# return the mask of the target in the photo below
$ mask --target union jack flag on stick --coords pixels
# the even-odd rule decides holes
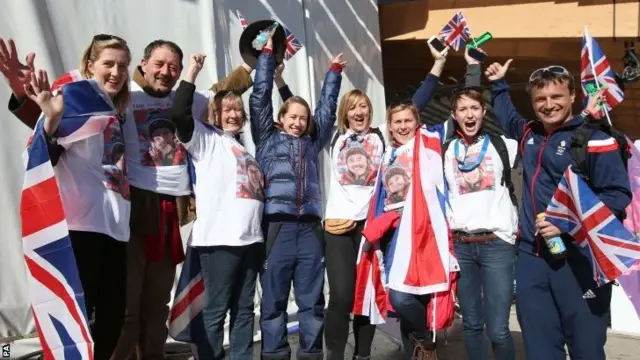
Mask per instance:
[[[286,39],[286,45],[285,60],[288,60],[296,54],[303,46],[301,43],[288,28],[284,27]]]
[[[240,12],[239,10],[236,10],[236,13],[241,25],[243,29],[247,27],[248,26],[248,22],[247,21]]]
[[[71,243],[64,209],[53,167],[50,161],[44,127],[44,117],[41,116],[28,143],[24,158],[26,171],[22,191],[20,208],[24,257],[28,271],[28,282],[33,312],[41,346],[46,360],[93,360],[93,342],[89,331],[84,296]],[[115,120],[115,111],[107,96],[92,79],[70,83],[61,88],[65,105],[65,110],[58,129],[58,144],[67,144],[100,134]]]
[[[624,273],[630,270],[640,260],[640,241],[630,232],[623,225],[589,187],[587,183],[569,167],[566,171],[546,211],[546,218],[563,232],[571,235],[577,244],[582,254],[590,260],[592,266],[594,279],[600,286],[615,280]]]
[[[439,34],[438,37],[443,40],[444,43],[452,47],[456,52],[465,44],[467,40],[471,38],[471,31],[468,25],[465,17],[462,12],[457,12],[453,17],[443,28]]]

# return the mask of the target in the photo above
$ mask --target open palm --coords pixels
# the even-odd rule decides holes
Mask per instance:
[[[31,75],[34,71],[34,65],[35,53],[30,53],[26,55],[25,63],[21,63],[18,57],[16,46],[14,41],[11,38],[7,43],[2,39],[0,37],[0,71],[4,76],[16,97],[20,98],[26,95],[23,87],[31,82]]]
[[[51,91],[47,73],[45,70],[39,70],[37,77],[35,73],[31,73],[31,80],[29,84],[24,86],[24,90],[27,96],[38,105],[45,116],[45,131],[51,135],[57,130],[60,119],[64,110],[63,96],[60,94],[54,96]]]

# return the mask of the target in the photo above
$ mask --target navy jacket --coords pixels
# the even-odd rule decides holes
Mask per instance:
[[[250,116],[252,137],[256,147],[256,159],[260,164],[265,177],[265,215],[292,215],[298,217],[322,219],[322,198],[319,174],[319,154],[329,139],[336,119],[337,103],[342,78],[341,73],[331,71],[327,72],[313,118],[316,129],[314,136],[306,135],[299,137],[291,136],[276,128],[274,122],[274,110],[272,104],[273,78],[276,65],[272,54],[262,53],[258,59],[252,93],[250,99]]]
[[[496,118],[508,137],[520,141],[523,169],[523,202],[520,213],[520,250],[528,253],[539,254],[544,245],[540,236],[534,236],[536,215],[545,211],[567,167],[572,164],[574,169],[578,169],[571,155],[570,145],[577,128],[585,120],[581,115],[575,116],[562,127],[548,134],[539,121],[528,122],[520,116],[512,103],[508,92],[509,86],[503,79],[492,83],[492,94],[493,108]],[[591,177],[591,188],[605,205],[615,214],[621,214],[631,201],[631,195],[628,178],[618,149],[609,151],[588,153],[587,160]],[[606,134],[599,131],[592,134],[591,140],[603,140],[611,138]]]

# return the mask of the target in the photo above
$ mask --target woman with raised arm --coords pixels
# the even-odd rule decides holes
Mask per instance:
[[[177,137],[191,156],[197,180],[194,187],[197,215],[193,228],[192,239],[189,245],[199,254],[207,297],[203,315],[207,338],[196,340],[198,357],[202,359],[224,359],[224,322],[228,311],[231,315],[229,356],[234,359],[248,359],[252,357],[254,313],[254,299],[257,275],[261,264],[263,235],[261,229],[264,196],[262,172],[256,161],[245,149],[238,136],[244,125],[246,118],[241,93],[226,90],[218,91],[209,105],[209,121],[213,126],[194,119],[192,111],[195,91],[194,82],[204,63],[205,55],[195,54],[190,56],[190,63],[186,76],[177,89],[170,113],[170,120],[175,125]]]
[[[358,89],[354,89],[343,95],[338,108],[337,131],[331,142],[330,149],[331,169],[328,202],[324,220],[325,256],[330,295],[325,324],[325,337],[329,360],[343,360],[349,332],[350,314],[353,308],[356,273],[356,265],[362,232],[385,146],[384,136],[378,127],[372,127],[373,110],[371,102],[366,93]],[[434,63],[429,73],[415,93],[412,99],[413,104],[419,109],[424,107],[431,99],[438,84],[438,80],[446,61],[447,49],[440,54],[429,44]],[[355,343],[354,359],[369,359],[376,326],[370,324],[368,317],[355,316],[353,320],[353,331]]]
[[[323,353],[324,299],[323,295],[324,275],[324,250],[321,225],[322,213],[322,200],[319,175],[319,153],[329,140],[336,117],[337,100],[341,82],[341,71],[347,65],[340,54],[334,58],[325,77],[318,104],[313,117],[308,103],[299,96],[290,97],[280,108],[275,123],[273,118],[272,95],[276,62],[272,52],[272,42],[270,38],[259,57],[250,104],[252,137],[256,145],[256,156],[265,174],[265,202],[264,227],[266,239],[266,259],[261,277],[261,283],[263,294],[261,304],[262,359],[290,359],[291,351],[286,339],[287,329],[287,306],[292,280],[297,304],[301,338],[298,359],[323,359]]]
[[[65,109],[64,88],[53,95],[46,71],[40,70],[38,76],[31,74],[31,83],[25,86],[25,95],[40,107],[43,114],[43,125],[51,153],[61,146],[65,150],[54,169],[59,189],[79,276],[81,281],[88,320],[95,314],[95,322],[92,328],[96,360],[109,360],[119,337],[125,313],[126,277],[126,246],[129,239],[130,206],[126,170],[124,163],[124,141],[122,137],[123,113],[130,101],[128,68],[131,58],[131,53],[125,41],[115,35],[96,35],[83,55],[80,66],[80,74],[87,79],[94,79],[100,89],[95,91],[108,95],[102,98],[109,106],[94,109],[86,104],[76,104],[70,109]],[[97,112],[104,116],[106,107],[114,110],[106,117],[94,117],[92,125],[104,119],[98,131],[94,125],[84,131],[96,131],[88,136],[72,139],[68,136],[58,143],[59,128],[64,127],[66,111],[77,112],[83,105],[82,114]],[[77,125],[78,117],[68,119]]]

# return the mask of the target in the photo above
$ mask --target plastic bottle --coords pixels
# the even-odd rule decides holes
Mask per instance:
[[[252,46],[255,50],[260,51],[261,51],[264,46],[266,45],[269,35],[272,35],[275,31],[279,24],[278,22],[274,22],[272,25],[265,29],[260,32],[252,42]]]
[[[549,251],[554,258],[560,259],[566,257],[566,247],[563,241],[560,236],[555,236],[549,238],[543,237],[545,241],[547,247]],[[546,215],[543,213],[539,213],[537,216],[538,219],[543,219]]]

